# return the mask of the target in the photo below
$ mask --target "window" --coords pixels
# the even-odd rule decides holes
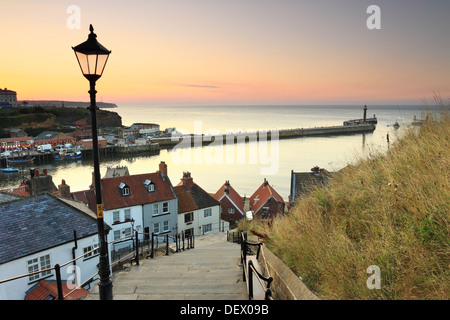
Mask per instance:
[[[163,213],[168,213],[169,211],[169,203],[167,202],[163,202]]]
[[[124,215],[125,221],[127,221],[131,220],[131,209],[125,209],[124,211]]]
[[[51,268],[50,259],[50,255],[46,255],[38,258],[33,258],[35,259],[28,260],[27,265],[28,269],[28,273],[34,272]],[[29,281],[32,281],[40,279],[46,276],[51,275],[51,270],[50,270],[34,274],[29,276]]]
[[[154,215],[158,215],[159,213],[159,205],[157,204],[153,204],[153,210],[152,208],[153,214]]]
[[[155,233],[159,233],[160,231],[160,224],[158,223],[154,223],[153,226],[153,232]]]
[[[85,256],[84,254],[84,258],[85,260],[91,257],[95,256],[99,254],[99,248],[98,244],[94,244],[94,245],[86,247],[83,249]]]
[[[203,231],[204,235],[206,233],[208,233],[212,231],[212,224],[206,224],[208,225],[203,225]]]
[[[127,236],[131,235],[132,233],[132,228],[130,227],[126,228],[124,230],[124,235]]]
[[[229,214],[234,214],[235,211],[234,208],[229,208],[228,211]]]
[[[155,190],[155,186],[153,182],[147,179],[146,181],[145,179],[144,185],[147,191],[147,192],[151,193],[149,192],[154,192]]]
[[[193,212],[189,212],[191,213],[187,213],[184,215],[185,221],[185,223],[188,223],[193,221],[194,219],[194,217]]]
[[[164,221],[163,224],[163,232],[165,232],[169,231],[169,221]]]
[[[117,240],[121,238],[120,230],[114,230],[114,240]]]
[[[129,196],[130,194],[130,190],[129,186],[122,182],[119,185],[119,191],[121,196]]]
[[[208,208],[204,210],[204,218],[211,217],[212,215],[212,209],[210,208]]]
[[[117,223],[120,222],[120,212],[118,211],[113,211],[113,223]]]

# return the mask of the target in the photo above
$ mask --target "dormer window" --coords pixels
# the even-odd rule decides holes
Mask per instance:
[[[145,180],[144,185],[148,193],[150,193],[155,191],[155,187],[154,183],[150,180],[146,179],[148,180]]]
[[[130,190],[129,186],[124,183],[120,183],[119,186],[119,191],[122,197],[123,196],[129,196],[130,194]]]

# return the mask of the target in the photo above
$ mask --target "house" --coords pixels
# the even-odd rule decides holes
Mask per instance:
[[[190,172],[184,172],[180,183],[174,188],[178,201],[178,233],[184,232],[187,235],[193,235],[197,236],[209,233],[215,233],[221,231],[225,231],[229,230],[229,224],[227,221],[223,221],[220,216],[220,202],[215,199],[194,182]]]
[[[51,281],[41,280],[26,292],[25,300],[56,300],[58,297],[57,281]],[[90,292],[84,288],[80,288],[71,293],[73,289],[68,282],[62,282],[62,291],[64,296],[68,296],[63,300],[79,300],[85,298]]]
[[[121,128],[123,129],[119,129],[118,134],[119,138],[121,138],[123,139],[129,136],[134,137],[138,137],[139,135],[139,129],[137,128]]]
[[[73,144],[76,142],[76,138],[70,135],[61,132],[45,131],[38,135],[34,138],[35,146],[45,144],[50,144],[53,146],[68,144]]]
[[[75,127],[77,127],[79,129],[83,129],[85,128],[87,124],[86,120],[77,120],[79,121],[75,121]]]
[[[128,167],[124,166],[118,166],[114,167],[107,167],[107,170],[104,177],[102,178],[108,178],[122,176],[128,176],[129,174],[129,172]]]
[[[47,169],[43,169],[42,175],[37,169],[30,169],[30,178],[24,178],[20,184],[19,187],[2,190],[2,192],[12,195],[24,196],[25,197],[40,195],[46,193],[56,194],[55,195],[59,194],[58,190],[52,180],[52,176],[47,174]]]
[[[86,283],[83,288],[89,290],[93,284],[88,279],[97,272],[98,256],[98,231],[97,220],[94,214],[83,205],[72,200],[64,200],[52,194],[45,194],[41,195],[23,198],[0,204],[0,211],[3,222],[0,226],[0,281],[23,275],[26,276],[0,284],[0,298],[7,300],[23,300],[30,291],[36,288],[36,284],[43,280],[50,282],[56,280],[54,265],[66,265],[61,268],[61,279],[67,283],[75,278],[75,285]],[[80,256],[84,256],[68,264],[66,263]],[[106,233],[110,229],[105,225]],[[40,270],[40,273],[28,274]]]
[[[93,139],[82,139],[78,141],[77,140],[76,145],[81,147],[83,149],[92,149],[93,147]],[[107,145],[107,141],[104,137],[100,136],[98,138],[98,147],[106,147]]]
[[[131,125],[131,129],[135,130],[137,129],[140,135],[144,137],[152,137],[156,136],[159,132],[161,127],[157,124],[151,123],[135,123]]]
[[[294,203],[297,200],[315,188],[325,186],[327,185],[332,175],[332,173],[315,165],[310,172],[295,172],[291,169],[291,180],[289,200],[289,206],[291,207]]]
[[[137,230],[142,238],[152,233],[159,234],[175,234],[177,231],[177,224],[178,202],[172,185],[167,173],[167,165],[162,161],[159,166],[159,171],[151,173],[132,175],[125,175],[101,179],[104,221],[112,228],[111,235],[107,241],[116,241],[111,247],[111,250],[116,251],[132,246],[132,242],[129,238],[122,241],[117,241],[122,238],[131,234],[133,228]],[[72,193],[72,198],[84,202],[92,211],[96,211],[95,193],[95,189]]]
[[[6,89],[0,89],[0,104],[4,106],[16,107],[18,106],[17,99],[17,92],[4,88]]]
[[[253,217],[269,218],[277,216],[279,214],[283,214],[285,209],[285,203],[283,199],[268,182],[265,178],[262,184],[254,193],[249,199],[250,203],[250,208],[253,213]]]
[[[34,141],[33,137],[27,137],[22,137],[4,138],[0,139],[0,149],[2,152],[7,150],[18,149],[30,149],[31,145],[33,145]]]
[[[22,129],[18,128],[14,128],[9,130],[10,136],[11,138],[20,137],[26,137],[27,135],[27,133]]]
[[[224,184],[220,188],[212,197],[221,203],[221,219],[229,222],[230,226],[236,226],[239,220],[245,217],[244,207],[244,203],[243,199],[235,190],[230,184],[229,180],[226,180]]]

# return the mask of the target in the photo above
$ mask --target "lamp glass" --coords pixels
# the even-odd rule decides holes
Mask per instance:
[[[87,54],[80,52],[75,51],[75,53],[81,69],[83,75],[88,76],[96,76],[100,77],[104,70],[106,63],[108,59],[108,54],[99,54],[95,53],[91,54]]]

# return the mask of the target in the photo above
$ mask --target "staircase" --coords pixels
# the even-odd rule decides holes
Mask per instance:
[[[195,248],[166,256],[159,256],[154,259],[141,259],[139,267],[134,265],[127,271],[122,271],[114,274],[112,278],[114,300],[248,300],[246,285],[242,280],[242,269],[240,265],[240,245],[226,241],[226,233],[214,233],[195,238]],[[86,300],[99,300],[98,286],[95,286]]]

